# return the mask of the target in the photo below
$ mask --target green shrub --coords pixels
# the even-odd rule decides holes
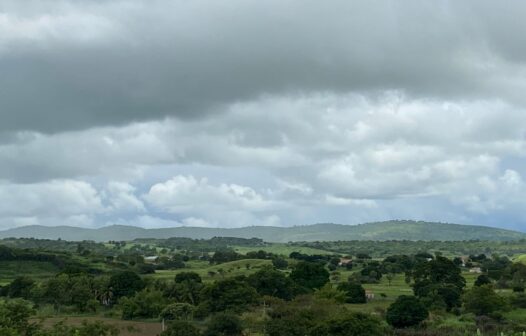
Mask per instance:
[[[414,326],[419,324],[426,319],[429,315],[427,308],[421,303],[419,299],[413,296],[401,296],[387,309],[386,316],[387,323],[396,328],[404,328]]]

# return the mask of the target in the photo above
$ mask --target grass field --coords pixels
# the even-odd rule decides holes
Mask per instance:
[[[208,282],[226,277],[231,277],[241,275],[248,275],[255,272],[265,265],[271,265],[271,260],[251,259],[244,259],[246,260],[241,260],[224,263],[217,265],[211,265],[205,261],[194,261],[188,262],[186,268],[177,270],[158,270],[155,274],[149,275],[146,277],[166,279],[173,279],[177,273],[192,271],[198,273],[205,282]]]
[[[161,324],[158,322],[147,322],[129,321],[100,317],[67,317],[65,318],[48,318],[43,321],[43,326],[50,327],[59,322],[63,321],[67,325],[81,325],[83,321],[90,321],[88,322],[100,321],[117,327],[120,331],[120,336],[158,336],[161,332]]]
[[[373,312],[378,308],[387,308],[391,303],[395,301],[398,296],[405,295],[413,295],[413,291],[410,285],[405,282],[405,274],[397,274],[390,284],[385,275],[378,284],[364,284],[363,287],[368,291],[374,293],[374,299],[369,301],[366,305],[348,305],[352,310]],[[467,272],[463,272],[463,276],[466,280],[466,288],[468,289],[472,287],[476,278],[480,274],[475,274]],[[346,281],[353,272],[359,272],[359,269],[348,271],[340,271],[340,278],[339,282]],[[505,296],[509,294],[510,290],[500,290],[499,293]]]
[[[58,272],[58,268],[49,262],[27,261],[0,261],[0,285],[4,285],[9,283],[17,277],[20,276],[27,276],[40,279],[45,279],[51,277]]]
[[[515,263],[516,262],[519,262],[525,264],[526,264],[526,254],[522,254],[524,255],[520,255],[514,258]]]
[[[316,255],[320,255],[335,254],[332,252],[328,251],[314,248],[298,246],[293,246],[285,244],[276,244],[278,243],[267,246],[257,247],[234,246],[235,251],[242,254],[246,254],[247,252],[256,251],[262,250],[268,253],[273,253],[278,255],[282,255],[287,257],[293,252],[298,252],[303,254]]]
[[[526,309],[517,309],[507,312],[504,313],[504,316],[511,321],[518,323],[525,323],[526,325]]]

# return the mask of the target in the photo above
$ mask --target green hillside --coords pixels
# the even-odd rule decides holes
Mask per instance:
[[[8,283],[17,277],[24,276],[34,277],[38,276],[39,279],[43,279],[51,277],[59,271],[58,267],[49,262],[39,261],[12,261],[0,260],[0,286],[4,285]]]
[[[145,229],[137,227],[116,225],[95,229],[89,229],[70,227],[27,226],[0,232],[0,238],[15,237],[31,237],[43,239],[61,239],[74,241],[87,240],[101,241],[118,240],[132,240],[138,238],[153,238],[186,237],[196,239],[208,239],[217,236],[247,238],[260,238],[268,242],[311,241],[362,240],[439,240],[443,241],[462,240],[483,240],[504,241],[522,239],[526,238],[525,233],[489,227],[416,221],[387,221],[354,225],[330,224],[319,224],[289,227],[263,227],[259,226],[226,229],[222,228],[181,227],[157,229]]]

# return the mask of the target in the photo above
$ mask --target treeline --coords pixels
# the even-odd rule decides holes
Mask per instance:
[[[102,271],[96,268],[92,268],[71,258],[71,256],[65,253],[61,254],[56,252],[51,252],[26,249],[18,249],[0,245],[0,261],[8,261],[21,262],[25,261],[46,262],[50,263],[56,267],[62,272],[84,272],[94,274],[100,274]]]
[[[26,238],[6,238],[0,240],[0,245],[8,246],[8,247],[20,249],[27,249],[43,251],[65,252],[72,253],[78,253],[80,248],[83,250],[87,250],[97,254],[111,254],[104,244],[91,241],[73,242],[59,239],[57,240],[44,239]]]
[[[235,246],[245,246],[252,247],[265,246],[266,244],[262,239],[256,238],[244,239],[246,238],[226,237],[214,237],[210,239],[195,239],[180,237],[173,237],[165,239],[136,239],[130,243],[135,243],[159,246],[159,247],[166,248],[172,251],[176,250],[180,251],[182,250],[202,252],[212,252],[219,249],[223,249]]]
[[[406,240],[384,241],[333,241],[311,242],[299,242],[289,243],[289,246],[296,246],[309,247],[344,254],[356,255],[360,253],[368,254],[375,258],[383,258],[395,254],[415,254],[424,251],[433,253],[438,252],[450,256],[466,256],[474,254],[483,254],[490,255],[494,254],[511,256],[519,254],[526,254],[526,240],[520,240],[503,242],[499,241],[482,241],[478,240],[462,241],[412,241]]]

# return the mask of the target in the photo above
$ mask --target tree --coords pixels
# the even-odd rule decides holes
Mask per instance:
[[[201,299],[211,312],[218,312],[228,310],[241,311],[249,305],[257,303],[259,297],[255,289],[247,284],[245,281],[235,278],[228,278],[230,279],[219,280],[205,287],[201,293]]]
[[[380,268],[380,264],[376,262],[369,262],[360,272],[361,275],[365,282],[370,283],[377,283],[382,277],[382,272]]]
[[[7,287],[7,296],[14,298],[19,298],[30,299],[30,292],[35,283],[35,282],[32,278],[21,276],[14,279]]]
[[[122,318],[127,320],[137,318],[149,318],[158,317],[165,306],[166,302],[162,294],[162,292],[154,290],[147,290],[147,289],[137,293],[132,298],[126,297],[121,298],[119,302],[122,312]]]
[[[199,295],[204,286],[201,278],[197,273],[193,272],[183,272],[175,275],[175,283],[169,290],[168,296],[173,297],[180,302],[184,302],[189,303],[196,306],[199,302]]]
[[[204,334],[206,336],[238,336],[242,335],[243,327],[242,329],[241,321],[238,316],[231,313],[218,313],[213,316],[207,324],[207,328]]]
[[[513,307],[518,308],[526,308],[526,294],[522,293],[519,293],[510,298],[510,301]]]
[[[285,259],[278,257],[277,257],[272,260],[272,262],[273,266],[278,269],[285,269],[288,267],[288,263]]]
[[[331,283],[327,283],[320,289],[315,291],[315,297],[340,303],[344,303],[346,300],[346,293],[333,287]]]
[[[187,303],[174,303],[176,304],[171,304],[164,308],[160,314],[160,318],[166,321],[183,320],[187,321],[193,319],[193,314],[195,310],[195,307]]]
[[[461,275],[461,270],[450,260],[444,257],[438,256],[437,258],[428,262],[420,263],[416,268],[413,274],[413,277],[416,283],[427,281],[434,284],[441,283],[446,283],[455,285],[457,287],[461,288],[465,287],[465,279]]]
[[[182,273],[178,273],[175,277],[175,282],[177,283],[190,282],[194,282],[201,283],[202,281],[202,279],[199,274],[198,274],[194,272],[180,272]]]
[[[427,309],[415,296],[400,296],[394,303],[389,306],[386,313],[386,321],[392,326],[396,328],[404,328],[414,326],[419,324],[426,319],[430,315]]]
[[[462,291],[466,283],[464,278],[462,277],[460,268],[454,264],[451,260],[438,255],[435,259],[428,261],[421,261],[416,267],[412,275],[414,280],[413,289],[416,296],[422,298],[428,297],[432,302],[436,302],[441,299],[448,310],[461,305],[461,299]]]
[[[311,336],[381,336],[385,334],[381,327],[381,322],[376,318],[364,313],[352,313],[344,315],[332,319],[323,321],[312,329],[309,334]]]
[[[345,303],[366,303],[366,294],[364,289],[361,284],[353,282],[340,283],[337,288],[341,291],[345,293]]]
[[[319,301],[315,299],[318,295],[313,296],[307,295],[297,297],[297,298],[291,301],[284,301],[277,299],[271,303],[267,313],[270,318],[265,324],[265,334],[269,336],[303,336],[310,335],[310,330],[323,321],[334,318],[337,313],[341,312],[341,306],[324,299]]]
[[[391,286],[392,280],[394,280],[395,276],[395,274],[393,273],[388,273],[387,272],[386,277],[388,281],[389,286]]]
[[[305,319],[302,319],[297,316],[285,317],[287,318],[274,319],[267,321],[265,327],[265,335],[272,336],[303,336],[308,335],[309,328],[307,324],[310,321],[305,321]]]
[[[201,334],[199,330],[193,325],[187,321],[177,320],[170,323],[168,327],[165,331],[161,333],[161,336],[200,336]]]
[[[231,249],[226,249],[224,250],[220,250],[215,252],[213,256],[210,259],[210,263],[213,264],[218,264],[233,261],[238,260],[241,256],[233,250]]]
[[[463,297],[463,302],[465,310],[479,316],[482,315],[487,315],[505,308],[506,304],[505,300],[496,293],[491,285],[483,285],[478,287],[474,287],[470,290],[465,293]]]
[[[10,300],[12,301],[0,302],[0,335],[13,336],[31,334],[37,327],[37,325],[29,322],[29,318],[33,315],[34,311],[26,301],[20,300]]]
[[[459,257],[455,257],[453,260],[453,263],[457,266],[459,267],[463,265],[464,264],[463,259]]]
[[[92,284],[89,277],[85,276],[78,276],[70,279],[70,282],[71,294],[69,295],[71,299],[70,301],[76,306],[78,310],[82,312],[86,311],[88,307],[88,303],[94,296],[92,292],[91,286]]]
[[[296,282],[300,286],[310,289],[318,289],[324,286],[329,281],[330,273],[325,269],[323,264],[314,262],[306,262],[302,261],[297,263],[290,275],[290,278]]]
[[[248,283],[261,295],[265,295],[277,297],[286,300],[293,299],[295,283],[281,272],[269,267],[265,267],[248,277]]]
[[[144,281],[135,273],[131,271],[125,271],[112,275],[109,282],[109,287],[112,288],[113,296],[118,299],[124,296],[133,296],[137,292],[141,290],[145,287]]]
[[[474,286],[481,287],[479,286],[487,285],[492,283],[490,278],[485,274],[482,274],[478,276],[474,284]]]
[[[356,258],[361,260],[372,259],[371,256],[365,253],[357,253],[356,256]]]

